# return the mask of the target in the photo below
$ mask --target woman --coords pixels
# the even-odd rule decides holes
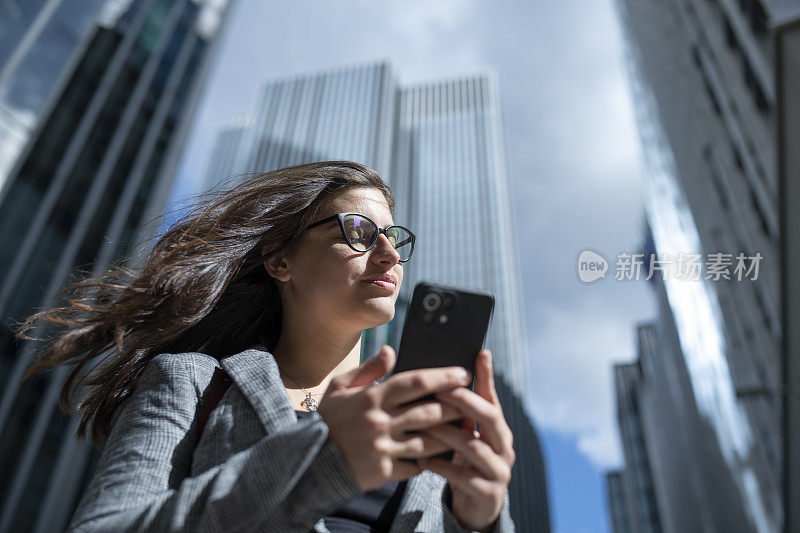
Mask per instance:
[[[414,234],[392,222],[394,203],[391,191],[372,169],[348,161],[329,161],[294,166],[258,175],[198,206],[157,241],[140,272],[119,268],[72,285],[69,306],[32,314],[17,334],[22,338],[37,318],[65,328],[26,376],[58,364],[76,364],[60,395],[62,409],[72,414],[68,393],[81,367],[106,351],[113,354],[94,375],[80,382],[94,388],[76,408],[84,413],[78,433],[83,437],[91,419],[93,444],[107,439],[95,473],[70,523],[69,531],[115,530],[294,531],[512,531],[507,488],[514,459],[512,437],[497,399],[489,352],[477,354],[475,392],[468,389],[472,380],[453,367],[413,370],[382,379],[394,366],[395,354],[388,346],[360,365],[361,331],[390,321],[403,276],[403,263],[412,257]],[[222,368],[232,384],[214,407],[201,434],[198,416],[209,399],[209,383]],[[400,405],[434,392],[439,400],[413,405]],[[455,449],[453,463],[427,457]],[[465,417],[462,430],[446,423]],[[476,420],[483,432],[472,431]]]

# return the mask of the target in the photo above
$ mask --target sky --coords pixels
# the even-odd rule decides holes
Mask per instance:
[[[235,115],[253,111],[261,85],[266,80],[346,65],[388,60],[402,85],[493,70],[497,75],[506,132],[528,346],[532,372],[525,402],[542,440],[554,533],[609,531],[603,484],[605,470],[621,466],[622,456],[616,425],[612,365],[636,358],[636,325],[656,317],[655,299],[645,280],[614,280],[613,263],[618,253],[636,253],[643,237],[643,170],[626,72],[623,41],[612,0],[508,1],[501,4],[464,0],[370,2],[365,0],[266,2],[259,0],[236,0],[180,166],[173,197],[197,193],[216,134]],[[586,284],[577,275],[577,256],[586,248],[600,253],[612,264],[606,278]]]

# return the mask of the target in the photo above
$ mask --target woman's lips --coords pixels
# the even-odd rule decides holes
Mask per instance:
[[[363,282],[369,285],[373,285],[390,291],[394,292],[395,286],[393,283],[387,281],[379,280],[365,280]]]

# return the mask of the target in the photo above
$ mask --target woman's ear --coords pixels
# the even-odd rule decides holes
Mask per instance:
[[[287,263],[283,254],[279,253],[273,255],[268,258],[264,259],[263,263],[266,271],[270,276],[281,282],[288,282],[291,278],[291,274]],[[262,251],[262,259],[266,251],[265,247]]]

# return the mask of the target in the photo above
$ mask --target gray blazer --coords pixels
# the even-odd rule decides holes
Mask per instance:
[[[299,420],[286,393],[275,360],[261,345],[223,359],[221,365],[234,381],[211,414],[201,438],[197,443],[198,420],[204,393],[219,362],[211,356],[201,353],[159,354],[152,359],[137,382],[134,392],[115,412],[111,430],[93,476],[68,527],[68,531],[220,531],[328,532],[322,517],[363,494],[335,442],[326,440],[330,429],[316,411]],[[447,504],[451,493],[446,478],[427,470],[410,479],[389,533],[414,532],[464,532]],[[493,533],[514,533],[507,490],[504,506]]]

